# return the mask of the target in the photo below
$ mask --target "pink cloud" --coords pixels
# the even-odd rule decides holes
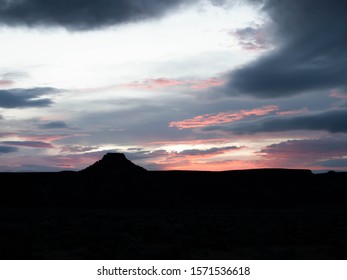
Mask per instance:
[[[13,85],[15,83],[11,80],[0,80],[0,87],[9,87]]]
[[[191,119],[187,119],[182,121],[172,122],[169,123],[169,127],[175,127],[179,129],[189,129],[207,126],[211,125],[215,125],[234,122],[245,118],[251,116],[263,116],[279,110],[278,106],[274,105],[270,105],[249,110],[241,110],[234,113],[224,112],[212,115],[210,114],[200,115],[195,117]]]
[[[336,90],[334,90],[330,92],[329,96],[336,98],[343,99],[347,99],[347,93],[343,93],[343,92]]]
[[[126,84],[125,86],[129,88],[142,89],[148,89],[146,90],[155,89],[160,89],[179,86],[187,86],[192,89],[206,89],[224,84],[224,81],[215,77],[204,80],[192,80],[176,79],[162,78],[150,79],[146,79],[142,81],[135,81],[131,83]]]
[[[157,89],[171,87],[184,84],[186,82],[173,79],[161,78],[157,78],[155,79],[146,79],[142,81],[136,81],[125,85],[126,87],[138,89]]]
[[[199,81],[199,80],[192,81],[190,82],[194,85],[189,86],[193,89],[207,89],[212,87],[219,86],[224,84],[224,81],[220,79],[216,78],[210,78],[206,80],[203,80]]]
[[[196,161],[192,159],[187,159],[178,161],[169,164],[163,165],[163,170],[184,170],[207,171],[219,171],[236,170],[247,169],[262,168],[266,168],[266,166],[260,162],[254,161],[230,160],[215,161],[203,162]]]
[[[0,138],[5,138],[9,137],[16,136],[16,134],[11,132],[3,132],[5,133],[0,133]]]

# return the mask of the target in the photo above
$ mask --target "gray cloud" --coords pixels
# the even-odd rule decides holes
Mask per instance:
[[[326,1],[322,0],[264,0],[264,9],[272,20],[276,29],[273,40],[277,45],[277,49],[263,56],[256,61],[249,64],[226,75],[227,83],[219,89],[227,95],[249,95],[261,98],[274,98],[290,96],[309,91],[317,91],[347,87],[347,65],[346,61],[347,53],[347,29],[342,27],[347,25],[347,7],[345,1],[341,0]]]
[[[347,139],[345,135],[340,135],[333,137],[326,137],[318,139],[291,140],[268,146],[260,151],[265,157],[274,163],[274,166],[294,166],[337,167],[347,167],[347,160],[342,157],[347,155],[347,147],[346,143]]]
[[[327,160],[319,162],[320,165],[324,167],[336,168],[337,167],[345,167],[347,170],[347,159],[345,158],[341,158],[343,159],[335,159]]]
[[[239,150],[240,148],[241,147],[233,146],[225,146],[227,147],[213,148],[212,148],[204,150],[198,149],[194,149],[184,150],[178,153],[177,154],[177,155],[192,156],[215,155],[214,154],[222,153],[234,150]]]
[[[300,155],[304,155],[311,154],[320,157],[328,155],[333,156],[347,154],[347,147],[346,143],[347,139],[346,137],[324,137],[326,138],[314,139],[294,140],[290,140],[277,144],[273,144],[261,150],[260,153],[264,153],[274,155],[279,154],[294,155],[292,154]]]
[[[26,72],[22,71],[13,71],[11,72],[5,72],[0,74],[0,78],[1,76],[3,80],[9,80],[13,81],[25,79],[31,76]]]
[[[214,126],[203,128],[207,131],[230,131],[235,134],[252,134],[264,132],[280,132],[298,130],[306,130],[327,131],[332,133],[347,132],[347,110],[332,110],[334,111],[329,111],[317,113],[313,113],[296,116],[279,116],[262,118],[256,121],[239,123],[240,124],[233,124],[222,126]]]
[[[14,108],[37,107],[44,107],[48,106],[52,104],[52,100],[48,98],[43,98],[41,97],[47,94],[51,94],[59,91],[58,89],[46,87],[37,87],[39,88],[23,89],[16,89],[0,90],[0,108]]]
[[[0,146],[0,155],[3,154],[12,153],[17,151],[18,149],[16,147]]]
[[[38,125],[39,128],[44,129],[56,129],[67,128],[68,126],[65,122],[61,121],[54,121],[50,122]]]
[[[242,148],[241,147],[233,146],[227,146],[223,147],[218,147],[207,149],[191,149],[183,150],[179,152],[170,152],[166,150],[159,150],[153,151],[137,149],[126,153],[129,157],[131,159],[137,160],[140,159],[155,158],[165,156],[194,156],[213,155],[222,153],[234,150],[238,150]]]
[[[196,2],[195,0],[115,0],[99,0],[97,1],[91,0],[0,0],[0,23],[13,26],[41,26],[45,27],[50,26],[62,26],[74,30],[85,30],[99,28],[107,26],[158,17],[181,5]]]
[[[235,31],[230,32],[231,35],[238,39],[239,43],[239,44],[243,49],[248,50],[255,50],[253,51],[266,50],[270,48],[271,48],[271,43],[267,35],[265,29],[261,26],[258,25],[254,26],[250,26],[243,28],[236,29]]]
[[[12,146],[21,147],[38,148],[53,148],[53,146],[49,143],[38,141],[2,141],[0,144]]]
[[[89,152],[95,150],[99,148],[98,146],[92,146],[74,145],[65,145],[62,149],[63,152],[78,153],[84,153]]]

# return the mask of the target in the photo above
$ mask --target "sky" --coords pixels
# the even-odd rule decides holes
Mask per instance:
[[[40,171],[79,170],[91,164],[108,152],[123,152],[127,158],[149,170],[209,170],[213,171],[260,168],[302,168],[314,170],[347,170],[347,28],[347,6],[342,0],[118,0],[0,0],[0,172],[15,171],[33,172]]]

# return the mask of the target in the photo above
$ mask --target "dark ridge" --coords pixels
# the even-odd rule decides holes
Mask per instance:
[[[90,166],[80,171],[84,173],[99,174],[125,173],[131,173],[146,172],[147,170],[135,164],[127,159],[123,153],[107,153],[102,159],[96,162]]]

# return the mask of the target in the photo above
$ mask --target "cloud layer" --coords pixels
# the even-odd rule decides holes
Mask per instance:
[[[235,134],[252,134],[264,132],[280,132],[298,130],[308,130],[327,131],[332,133],[347,132],[347,125],[346,121],[347,117],[347,110],[333,110],[330,111],[300,115],[285,115],[260,119],[256,121],[240,123],[236,125],[222,126],[212,126],[204,128],[207,131],[229,131]]]
[[[16,89],[0,90],[0,108],[12,108],[35,107],[44,107],[48,106],[52,104],[52,100],[41,96],[54,93],[59,91],[55,88],[37,87],[39,88],[23,89]]]
[[[277,98],[290,96],[310,91],[319,91],[347,87],[347,65],[346,61],[347,53],[347,29],[342,27],[347,25],[347,7],[344,0],[327,1],[323,0],[286,0],[282,1],[272,0],[265,0],[263,9],[269,16],[273,23],[275,29],[273,41],[277,48],[254,62],[246,65],[239,69],[230,72],[227,76],[227,83],[220,89],[227,95],[248,95],[260,98]]]
[[[16,152],[18,149],[15,147],[4,146],[0,146],[0,155],[2,154],[6,154]]]
[[[152,18],[161,16],[170,10],[184,3],[185,4],[196,1],[172,0],[119,0],[115,1],[111,0],[100,0],[96,1],[90,0],[52,0],[48,1],[44,0],[0,0],[0,23],[12,26],[40,26],[44,27],[51,26],[60,26],[75,30],[84,30],[100,28],[117,24]]]

